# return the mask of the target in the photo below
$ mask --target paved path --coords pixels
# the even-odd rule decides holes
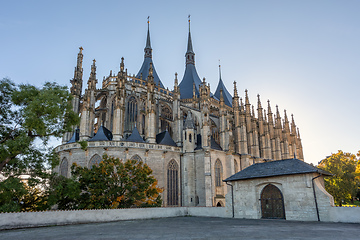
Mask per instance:
[[[46,227],[0,231],[0,239],[19,240],[27,239],[25,240],[36,239],[36,240],[47,239],[55,240],[62,239],[82,239],[86,240],[99,239],[205,239],[327,239],[360,239],[360,224],[329,223],[317,222],[299,222],[280,220],[252,220],[217,218],[193,217],[177,217],[175,218],[168,218],[144,220],[123,221],[107,223],[100,223]]]

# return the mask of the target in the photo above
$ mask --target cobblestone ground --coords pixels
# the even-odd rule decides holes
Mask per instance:
[[[253,220],[198,217],[178,217],[174,218],[168,218],[144,220],[122,221],[116,222],[73,225],[45,227],[0,231],[0,239],[19,240],[40,239],[49,239],[53,240],[62,239],[84,239],[88,240],[97,239],[327,239],[360,239],[360,224],[329,223],[317,222],[300,222],[280,220]]]

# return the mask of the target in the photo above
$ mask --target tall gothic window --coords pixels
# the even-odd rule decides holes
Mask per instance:
[[[222,185],[222,165],[220,160],[218,158],[215,163],[215,186],[217,187],[221,187]]]
[[[211,130],[213,139],[219,144],[220,143],[219,138],[219,130],[214,121],[212,119],[211,122]]]
[[[60,175],[65,176],[63,177],[67,177],[68,171],[68,160],[65,158],[64,157],[60,165]]]
[[[170,206],[175,206],[179,205],[179,196],[178,198],[179,191],[178,180],[179,170],[178,165],[175,160],[171,160],[168,165],[167,174],[167,205]]]
[[[168,105],[164,104],[161,107],[161,114],[160,118],[161,124],[161,131],[165,131],[167,129],[172,136],[172,134],[171,123],[173,118],[172,114],[172,110],[171,109]]]
[[[126,117],[126,130],[131,132],[135,126],[137,119],[138,109],[138,105],[136,100],[134,96],[133,96],[129,98],[127,106]]]
[[[94,165],[98,166],[99,164],[102,160],[102,158],[97,154],[96,154],[90,159],[89,164],[89,168],[92,168],[93,164]]]

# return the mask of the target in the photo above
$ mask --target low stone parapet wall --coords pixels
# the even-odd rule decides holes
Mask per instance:
[[[73,224],[86,223],[107,222],[125,220],[160,218],[186,216],[190,215],[193,216],[220,217],[225,217],[225,208],[199,207],[170,207],[166,208],[141,208],[119,209],[86,210],[60,211],[29,212],[9,213],[0,213],[0,229],[7,229],[20,228],[44,226]]]
[[[76,224],[85,223],[108,222],[126,220],[161,218],[187,216],[210,217],[221,217],[223,218],[232,217],[232,213],[225,207],[169,207],[165,208],[142,208],[120,209],[85,210],[61,211],[28,212],[12,213],[0,213],[0,230],[8,229],[34,227],[45,226]],[[352,223],[360,223],[360,207],[331,207],[329,210],[329,219],[322,219],[322,221]]]
[[[360,207],[332,207],[330,208],[329,217],[329,221],[332,222],[352,223],[360,223]]]

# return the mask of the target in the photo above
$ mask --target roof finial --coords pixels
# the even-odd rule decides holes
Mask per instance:
[[[221,69],[220,58],[219,61],[219,78],[221,81]]]
[[[149,20],[150,16],[148,16],[147,19],[148,27],[150,22]]]
[[[189,13],[188,17],[189,27],[189,33],[190,31],[190,21],[191,23],[190,19],[191,15]]]

